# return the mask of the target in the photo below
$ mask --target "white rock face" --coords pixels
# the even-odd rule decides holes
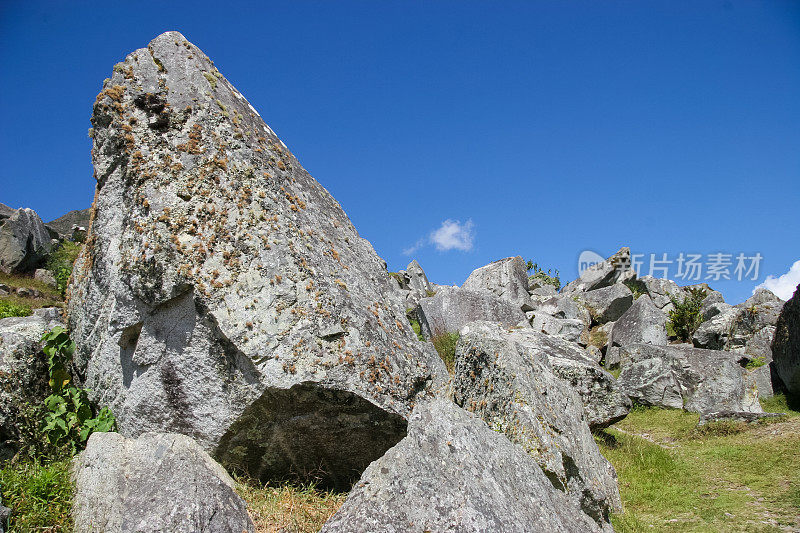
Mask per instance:
[[[528,276],[525,263],[519,255],[495,261],[473,271],[462,286],[463,289],[475,291],[487,291],[502,299],[515,304],[525,311],[533,310],[528,292]]]
[[[69,325],[77,344],[76,365],[98,404],[111,406],[124,436],[135,436],[149,431],[176,432],[191,436],[229,468],[241,469],[264,479],[297,475],[344,488],[372,461],[405,436],[406,420],[415,402],[432,395],[445,382],[446,369],[431,347],[417,341],[383,263],[367,240],[361,239],[338,203],[304,169],[238,91],[219,72],[204,54],[177,32],[167,32],[117,65],[94,104],[93,157],[97,187],[93,218],[85,249],[77,262],[68,305]]]

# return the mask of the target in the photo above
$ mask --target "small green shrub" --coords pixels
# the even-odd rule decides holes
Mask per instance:
[[[746,363],[745,368],[751,370],[758,368],[767,364],[763,356],[755,356]]]
[[[641,280],[635,279],[631,279],[623,282],[623,284],[629,288],[633,294],[635,300],[641,296],[650,294],[646,286]]]
[[[115,427],[115,418],[108,407],[104,407],[95,414],[95,410],[89,400],[85,389],[79,388],[71,384],[72,379],[68,369],[75,349],[75,344],[62,327],[55,327],[41,338],[44,345],[43,350],[48,360],[49,382],[52,392],[45,400],[46,412],[42,429],[48,440],[54,446],[68,446],[73,454],[84,447],[91,433],[113,431]]]
[[[51,271],[54,275],[59,293],[64,296],[72,271],[74,263],[82,247],[78,244],[70,241],[63,241],[50,256],[47,262],[46,268]]]
[[[32,311],[30,307],[16,304],[10,301],[0,300],[0,319],[11,317],[20,317],[32,315]]]
[[[457,343],[460,337],[459,333],[445,333],[432,337],[431,341],[450,374],[454,374],[455,355],[455,351]]]
[[[436,291],[432,290],[427,290],[426,292],[426,296],[429,297],[433,297],[436,293]]]
[[[553,272],[550,268],[545,272],[539,265],[531,260],[528,260],[526,266],[528,273],[534,272],[529,276],[529,280],[537,280],[553,286],[558,292],[561,288],[560,275],[557,269]]]
[[[47,464],[36,461],[25,463],[11,464],[0,470],[0,486],[2,490],[3,504],[11,509],[8,531],[26,532],[31,531],[66,532],[72,531],[71,502],[74,489],[70,476],[70,459],[66,459]]]
[[[669,317],[668,328],[671,327],[671,331],[680,339],[685,342],[691,341],[692,336],[702,322],[702,317],[700,313],[703,301],[706,295],[705,289],[697,287],[687,289],[688,293],[680,303],[673,295],[669,297],[674,307],[669,313]]]

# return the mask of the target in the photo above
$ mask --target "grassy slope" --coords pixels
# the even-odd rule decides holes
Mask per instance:
[[[601,450],[617,470],[625,512],[612,518],[617,532],[664,532],[797,531],[800,527],[800,411],[789,409],[783,396],[765,402],[765,410],[789,413],[787,417],[777,422],[750,425],[718,423],[701,430],[695,429],[699,415],[684,412],[649,408],[636,408],[625,420],[597,435]]]

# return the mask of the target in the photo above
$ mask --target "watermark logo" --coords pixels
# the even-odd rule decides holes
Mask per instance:
[[[590,250],[584,250],[580,255],[578,261],[578,269],[579,275],[582,275],[587,269],[596,264],[603,262],[605,258],[597,253]]]
[[[693,281],[710,280],[714,281],[734,279],[738,281],[747,280],[758,280],[759,270],[763,257],[759,252],[751,255],[743,253],[727,253],[719,252],[704,254],[680,252],[672,255],[665,253],[637,254],[631,253],[629,262],[626,258],[616,264],[615,268],[623,270],[633,269],[641,276],[647,275],[657,278]],[[589,250],[580,253],[578,267],[579,275],[593,265],[606,260],[601,255]]]

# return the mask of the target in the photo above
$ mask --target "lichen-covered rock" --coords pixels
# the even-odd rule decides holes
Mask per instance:
[[[536,313],[531,323],[533,330],[550,335],[559,337],[572,342],[576,342],[580,341],[586,328],[585,323],[578,319],[557,318],[544,313]]]
[[[615,323],[611,331],[609,342],[611,347],[626,346],[639,343],[657,345],[667,345],[668,340],[666,331],[667,315],[654,305],[649,296],[641,295]]]
[[[128,439],[117,433],[95,433],[90,436],[86,449],[75,459],[74,470],[75,491],[73,513],[76,533],[102,532],[109,533],[253,533],[254,527],[248,515],[246,503],[235,493],[233,479],[197,443],[187,436],[176,434],[147,433],[136,439]]]
[[[602,261],[588,268],[582,272],[579,278],[567,284],[562,290],[563,294],[589,291],[606,287],[632,279],[636,279],[636,273],[631,267],[631,256],[629,247],[623,247],[616,253],[604,261]]]
[[[463,327],[456,349],[453,390],[456,403],[477,414],[493,429],[505,433],[509,439],[521,445],[539,464],[555,487],[568,493],[579,503],[582,509],[599,523],[607,522],[610,511],[621,508],[615,472],[599,451],[590,431],[582,398],[558,375],[563,372],[577,371],[579,364],[588,369],[592,364],[585,355],[572,354],[559,343],[559,339],[524,330],[506,330],[488,322],[476,322]],[[614,381],[610,374],[607,379],[597,383],[599,390]]]
[[[636,344],[620,348],[622,370],[618,381],[629,397],[640,404],[682,409],[693,412],[704,413],[725,411],[762,413],[756,385],[749,373],[739,364],[737,353],[700,349],[687,345],[656,346],[648,344]]]
[[[0,272],[13,273],[33,271],[42,264],[52,248],[51,238],[47,229],[37,213],[30,208],[22,208],[17,210],[8,218],[0,221]]]
[[[49,315],[44,311],[37,310],[39,316],[0,318],[0,464],[13,457],[18,449],[21,424],[36,424],[39,419],[32,418],[31,408],[41,404],[49,393],[47,360],[41,349],[40,341],[44,333],[56,326],[61,325],[60,317]]]
[[[392,275],[395,281],[397,281],[402,294],[403,304],[406,309],[412,309],[416,306],[420,299],[430,296],[434,291],[432,285],[428,280],[426,275],[419,263],[415,259],[404,269]]]
[[[637,281],[641,283],[645,288],[654,305],[665,313],[674,308],[671,302],[671,298],[675,298],[679,301],[683,300],[684,294],[683,289],[677,285],[674,281],[662,278],[658,278],[649,275],[640,277]]]
[[[629,309],[633,302],[633,295],[630,289],[622,283],[618,283],[613,285],[577,294],[579,300],[588,310],[592,318],[592,322],[598,324],[615,321],[618,319]]]
[[[514,326],[522,322],[526,323],[526,316],[515,304],[498,298],[487,291],[472,291],[461,288],[441,288],[433,297],[420,299],[417,315],[420,319],[420,324],[423,335],[430,337],[458,331],[467,323],[478,320],[483,320],[509,326]]]
[[[408,436],[367,469],[342,506],[323,526],[322,533],[363,533],[380,531],[386,533],[458,531],[465,533],[513,531],[540,533],[601,531],[599,527],[560,491],[554,489],[537,464],[519,447],[509,442],[504,436],[492,431],[479,419],[443,399],[417,406],[410,421]]]
[[[528,291],[528,276],[525,263],[519,255],[495,261],[472,272],[462,286],[463,289],[474,291],[487,291],[502,299],[515,304],[524,311],[532,310],[530,298]]]
[[[775,367],[778,375],[788,390],[796,394],[800,392],[800,284],[792,297],[783,307],[776,323],[775,337],[772,346]]]
[[[415,402],[430,395],[445,382],[446,370],[432,347],[417,341],[384,265],[368,241],[360,237],[338,203],[303,168],[242,95],[220,73],[206,55],[177,32],[167,32],[117,65],[94,104],[92,153],[97,186],[89,237],[74,269],[68,304],[69,325],[77,345],[76,365],[96,403],[111,406],[123,435],[136,436],[148,431],[185,433],[229,467],[244,470],[261,479],[299,475],[312,476],[324,485],[346,488],[368,464],[405,436],[405,422]]]

